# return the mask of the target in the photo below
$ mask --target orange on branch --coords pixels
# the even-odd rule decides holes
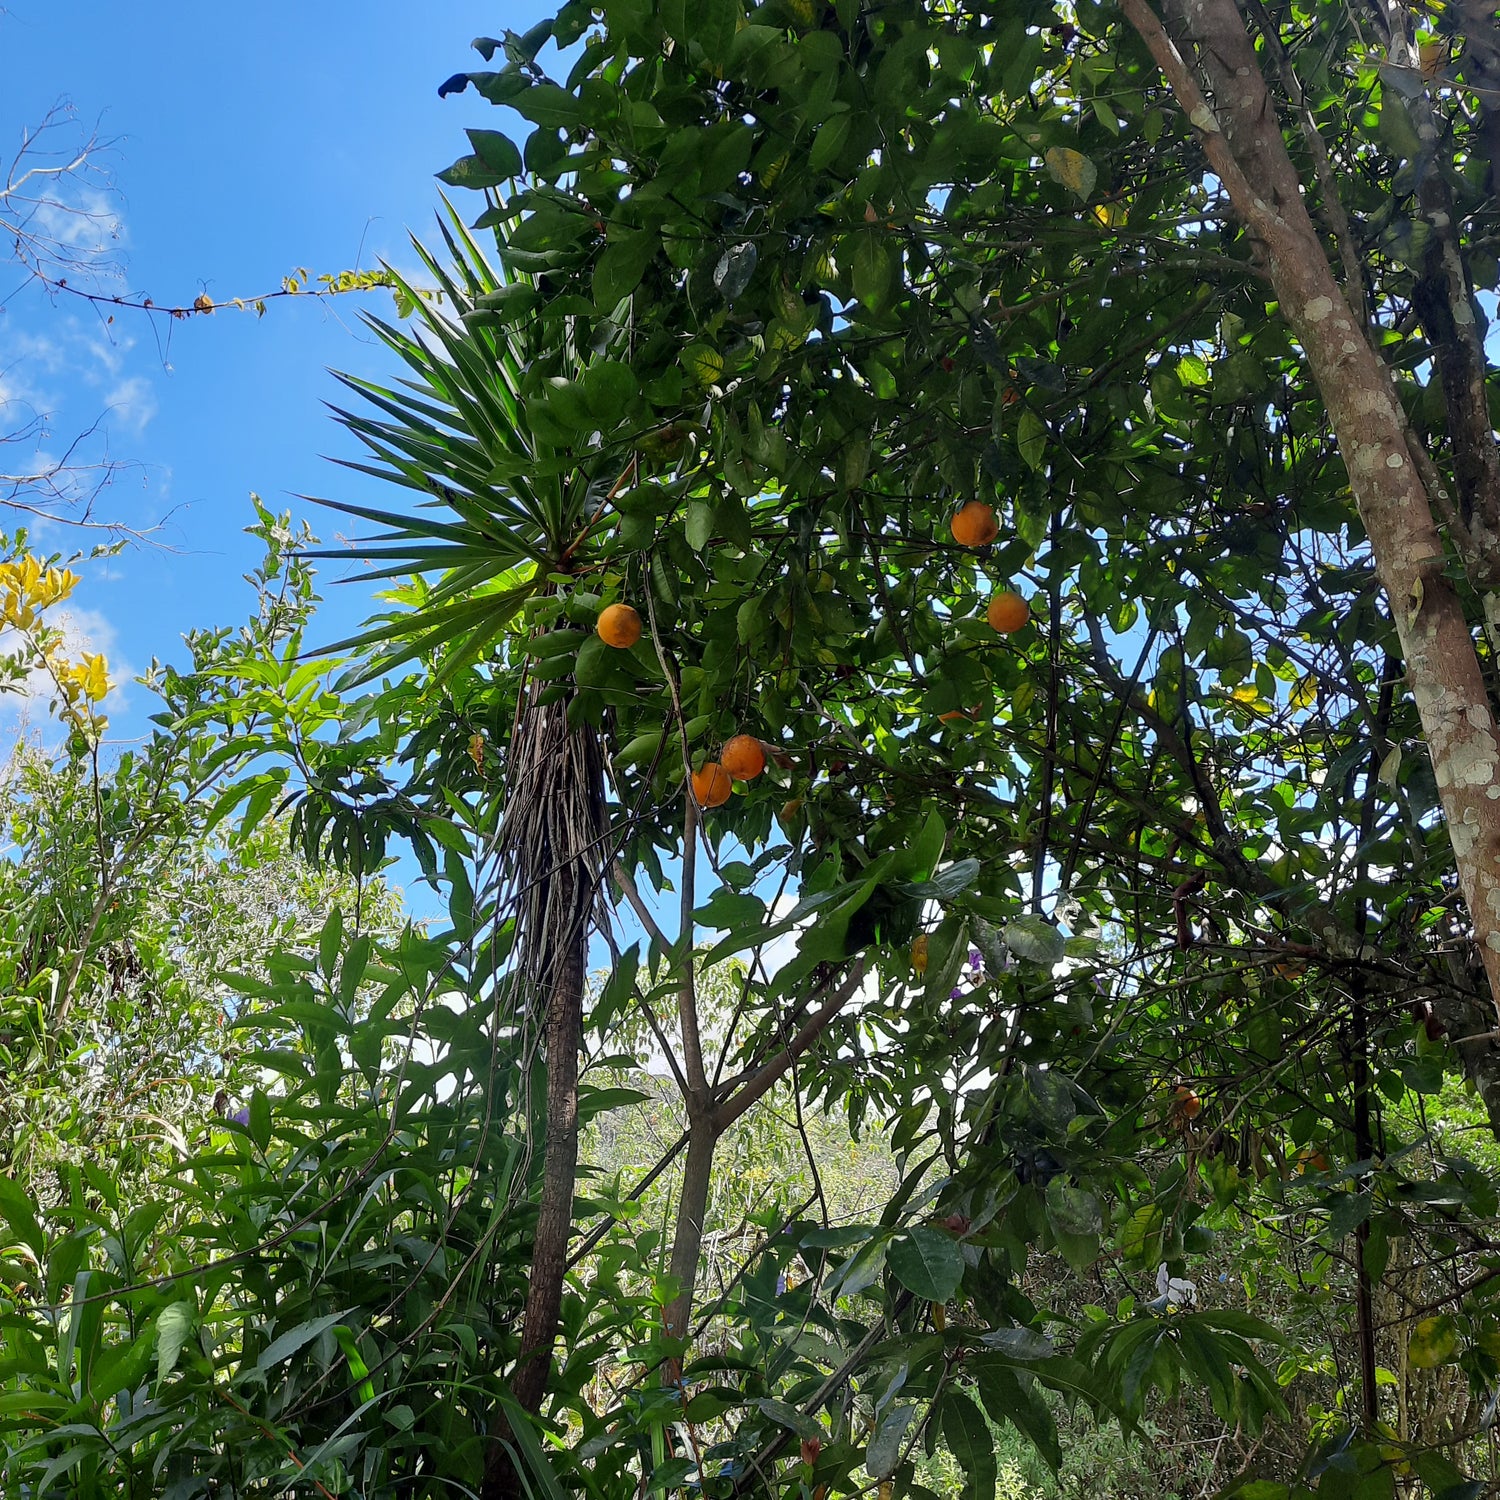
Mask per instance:
[[[719,761],[707,761],[692,777],[692,787],[695,798],[701,807],[710,808],[719,806],[728,800],[732,791],[732,778]]]
[[[993,509],[981,501],[971,499],[952,518],[950,525],[955,540],[965,547],[979,547],[993,542],[1000,532]]]
[[[1030,620],[1030,608],[1020,594],[1010,590],[1005,590],[992,595],[985,615],[991,628],[1002,634],[1009,634],[1021,630]]]
[[[766,756],[759,740],[749,735],[739,734],[727,741],[721,750],[720,763],[732,778],[745,781],[753,780],[765,770]]]
[[[606,645],[619,649],[627,649],[633,646],[640,640],[642,633],[642,623],[638,612],[629,605],[617,603],[608,606],[601,612],[596,623],[596,633]]]

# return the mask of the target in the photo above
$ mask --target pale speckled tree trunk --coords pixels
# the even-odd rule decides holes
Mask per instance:
[[[1304,202],[1302,183],[1289,156],[1257,53],[1233,0],[1171,0],[1170,18],[1183,52],[1145,0],[1121,0],[1124,15],[1141,36],[1201,138],[1210,166],[1225,186],[1236,214],[1261,245],[1281,310],[1307,357],[1341,451],[1380,580],[1387,594],[1439,788],[1463,893],[1493,995],[1500,995],[1500,743],[1475,647],[1456,594],[1442,572],[1444,548],[1418,466],[1431,471],[1425,455],[1413,452],[1390,372],[1366,340],[1334,274]]]

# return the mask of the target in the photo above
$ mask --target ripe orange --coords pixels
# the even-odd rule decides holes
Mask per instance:
[[[720,763],[732,778],[745,781],[752,780],[764,771],[766,763],[765,753],[758,739],[749,735],[739,734],[727,741],[721,750]]]
[[[642,624],[638,612],[629,605],[617,603],[607,606],[600,614],[596,623],[596,632],[606,645],[620,649],[627,649],[638,643],[642,633]]]
[[[1196,1118],[1202,1110],[1202,1099],[1187,1085],[1178,1085],[1174,1092],[1175,1106],[1183,1117],[1190,1120]]]
[[[727,801],[732,791],[732,778],[719,762],[708,760],[692,777],[692,787],[695,798],[701,807],[707,808],[716,807]]]
[[[1030,620],[1030,609],[1025,600],[1014,591],[1004,590],[993,595],[987,609],[987,620],[992,628],[1002,634],[1009,634],[1021,630]]]
[[[979,547],[993,542],[1000,532],[993,509],[979,500],[971,500],[963,505],[951,520],[951,530],[956,541],[967,547]]]

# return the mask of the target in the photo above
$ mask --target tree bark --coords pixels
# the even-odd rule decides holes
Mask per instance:
[[[689,1100],[690,1133],[669,1269],[679,1285],[678,1295],[664,1311],[664,1327],[670,1337],[686,1337],[692,1313],[716,1146],[723,1133],[767,1093],[816,1042],[856,993],[866,970],[860,959],[823,1003],[783,1046],[722,1086],[719,1102],[708,1108]]]
[[[669,1338],[686,1338],[696,1290],[696,1278],[710,1193],[713,1159],[720,1132],[712,1113],[692,1119],[674,1231],[669,1271],[680,1287],[677,1295],[663,1312],[664,1329]]]
[[[551,1368],[551,1351],[557,1333],[572,1214],[578,1154],[578,1088],[582,1027],[584,960],[581,941],[564,960],[557,985],[549,999],[546,1028],[546,1118],[543,1179],[520,1349],[511,1387],[516,1400],[527,1412],[538,1412]]]
[[[1233,0],[1172,0],[1172,19],[1195,58],[1191,66],[1145,0],[1122,0],[1123,13],[1140,35],[1198,133],[1211,169],[1228,191],[1234,211],[1263,249],[1281,311],[1302,347],[1328,411],[1396,628],[1435,772],[1462,891],[1493,995],[1500,995],[1500,744],[1474,643],[1454,589],[1443,575],[1444,549],[1388,370],[1365,339],[1330,268],[1307,208],[1256,53]]]
[[[536,685],[520,709],[507,772],[507,803],[501,826],[501,847],[509,867],[517,924],[515,969],[507,981],[519,1014],[540,1010],[546,1079],[543,1128],[543,1175],[518,1354],[509,1382],[514,1402],[529,1418],[540,1412],[548,1388],[566,1275],[578,1154],[578,1096],[589,935],[599,916],[598,891],[604,826],[601,752],[596,735],[568,726],[566,702],[541,703]],[[496,1406],[485,1461],[482,1500],[523,1500],[527,1490],[512,1456],[514,1434],[503,1407]]]
[[[548,1001],[545,1026],[546,1091],[543,1178],[518,1358],[511,1379],[512,1396],[527,1414],[539,1413],[552,1369],[552,1352],[558,1329],[570,1238],[578,1153],[578,1089],[587,934],[585,930],[561,959],[557,980]],[[512,1434],[503,1413],[495,1420],[486,1459],[483,1500],[511,1500],[526,1493],[509,1450]]]

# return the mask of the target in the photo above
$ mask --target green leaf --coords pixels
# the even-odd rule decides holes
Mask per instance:
[[[656,233],[649,229],[636,231],[623,238],[608,244],[595,265],[592,283],[592,294],[595,305],[601,313],[610,314],[622,300],[634,292],[655,253],[658,241]]]
[[[248,1107],[248,1128],[251,1139],[263,1153],[270,1144],[272,1132],[272,1113],[270,1101],[264,1090],[257,1086],[252,1091]]]
[[[895,271],[895,261],[890,244],[875,229],[859,234],[856,243],[851,271],[853,289],[855,298],[874,313],[882,312],[889,300],[891,287]]]
[[[696,499],[688,502],[684,526],[686,539],[693,552],[702,553],[713,536],[716,512],[714,504],[708,500]]]
[[[1429,1369],[1446,1364],[1455,1357],[1458,1349],[1458,1333],[1452,1317],[1446,1314],[1420,1320],[1413,1327],[1409,1336],[1407,1353],[1409,1362],[1414,1368]]]
[[[721,379],[725,367],[722,355],[709,345],[699,342],[695,342],[685,347],[678,359],[688,374],[703,387],[711,386]]]
[[[1033,471],[1040,472],[1044,467],[1047,442],[1047,429],[1039,416],[1028,407],[1022,414],[1018,422],[1017,433],[1018,448],[1023,459]]]
[[[32,1250],[40,1262],[46,1257],[46,1243],[45,1236],[37,1219],[30,1198],[13,1177],[7,1174],[0,1174],[0,1217],[3,1217],[18,1240]]]
[[[818,128],[808,159],[808,168],[814,172],[822,172],[837,160],[847,141],[851,123],[851,114],[846,111],[835,115]]]
[[[1031,1362],[1047,1359],[1056,1354],[1056,1349],[1051,1340],[1037,1330],[1024,1327],[1009,1327],[994,1330],[982,1336],[982,1342],[1007,1359]]]
[[[965,1483],[961,1492],[962,1500],[994,1500],[998,1473],[998,1466],[992,1437],[983,1413],[970,1397],[951,1384],[944,1393],[941,1408],[941,1427],[944,1440],[965,1474]]]
[[[895,1406],[883,1417],[866,1450],[865,1467],[871,1478],[878,1480],[889,1478],[898,1466],[906,1433],[917,1411],[917,1406],[904,1402]]]
[[[471,154],[457,159],[447,168],[436,174],[439,181],[449,186],[478,190],[494,187],[504,182],[506,177],[492,170],[479,155]]]
[[[1048,1184],[1046,1194],[1048,1216],[1056,1228],[1067,1234],[1078,1236],[1098,1235],[1104,1223],[1103,1209],[1097,1197],[1091,1192],[1070,1182],[1064,1176],[1057,1176]]]
[[[979,1352],[971,1357],[967,1363],[976,1378],[980,1399],[991,1421],[997,1423],[1008,1422],[1027,1437],[1055,1474],[1061,1469],[1062,1455],[1056,1424],[1045,1399],[1034,1381],[1022,1379],[998,1356]]]
[[[1003,930],[1004,941],[1009,949],[1022,959],[1050,967],[1060,961],[1065,954],[1067,938],[1063,932],[1044,917],[1032,913],[1011,920]]]
[[[504,179],[516,178],[522,175],[523,167],[520,151],[510,139],[499,131],[469,128],[466,132],[475,153],[491,171],[498,173]]]
[[[195,1324],[197,1316],[196,1304],[189,1301],[176,1301],[163,1308],[157,1317],[156,1332],[157,1387],[158,1391],[175,1370],[181,1351]]]
[[[821,1438],[824,1434],[821,1424],[814,1418],[785,1402],[771,1398],[755,1398],[750,1403],[777,1424],[788,1429],[801,1438]]]
[[[292,1357],[307,1344],[324,1332],[345,1319],[347,1312],[339,1311],[305,1321],[284,1332],[262,1351],[256,1361],[255,1369],[264,1372]]]
[[[375,1392],[368,1365],[364,1359],[353,1331],[343,1324],[337,1324],[332,1330],[347,1361],[351,1373],[357,1383],[357,1393],[362,1403],[375,1400]]]
[[[1126,1222],[1120,1232],[1119,1241],[1121,1251],[1127,1258],[1142,1262],[1149,1262],[1159,1257],[1161,1235],[1165,1222],[1161,1208],[1154,1204],[1145,1204],[1138,1208]]]
[[[927,1301],[945,1303],[952,1298],[961,1283],[965,1267],[962,1252],[949,1234],[929,1226],[915,1226],[891,1242],[886,1256],[889,1269],[899,1282],[915,1295]]]

